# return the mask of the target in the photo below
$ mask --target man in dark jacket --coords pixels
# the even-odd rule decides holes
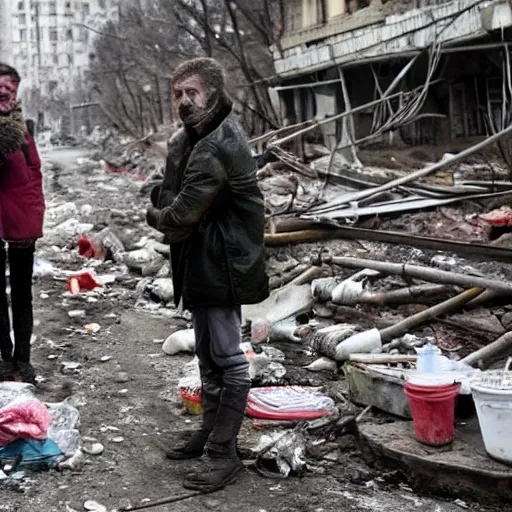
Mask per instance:
[[[186,62],[177,68],[173,76],[174,101],[184,127],[171,138],[163,184],[151,193],[153,207],[149,209],[147,218],[150,225],[165,234],[171,246],[171,262],[176,304],[182,299],[184,307],[192,312],[196,339],[196,352],[199,358],[202,384],[201,396],[203,415],[202,427],[189,442],[170,451],[167,455],[173,459],[190,459],[202,456],[205,450],[208,470],[186,476],[185,487],[206,492],[219,489],[234,481],[244,468],[237,455],[236,439],[243,420],[250,384],[247,359],[240,347],[241,305],[258,303],[268,297],[268,279],[265,272],[264,247],[264,209],[263,198],[257,184],[251,151],[231,114],[232,104],[225,91],[224,71],[214,59],[201,58]]]

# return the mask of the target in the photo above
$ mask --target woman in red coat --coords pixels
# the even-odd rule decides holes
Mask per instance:
[[[35,382],[35,373],[30,363],[30,344],[33,328],[32,282],[35,246],[35,241],[42,236],[43,221],[45,208],[42,186],[41,164],[36,147],[23,118],[17,96],[20,77],[14,68],[0,63],[0,351],[4,366],[4,375],[13,373],[24,381]],[[7,292],[6,266],[8,262],[10,271],[11,303],[14,341],[11,337],[11,330]]]

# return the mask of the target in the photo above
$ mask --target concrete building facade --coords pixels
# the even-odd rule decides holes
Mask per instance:
[[[503,102],[502,92],[507,73],[503,66],[510,54],[509,43],[512,32],[512,9],[509,1],[445,0],[286,0],[285,34],[273,50],[276,72],[278,76],[283,120],[292,123],[329,117],[382,98],[383,94],[404,93],[376,107],[359,110],[351,119],[324,125],[321,136],[331,145],[347,139],[383,141],[377,133],[395,134],[400,141],[413,145],[449,143],[452,139],[486,135],[491,130],[490,123],[497,128],[506,116],[500,109]]]
[[[23,77],[20,93],[23,101],[26,115],[36,120],[39,128],[48,127],[55,131],[71,131],[70,105],[87,101],[88,96],[84,83],[85,73],[88,67],[95,34],[107,20],[117,18],[119,0],[11,0],[12,36],[12,63]]]
[[[0,62],[11,62],[12,58],[12,37],[11,39],[12,27],[11,0],[3,0],[0,3]]]

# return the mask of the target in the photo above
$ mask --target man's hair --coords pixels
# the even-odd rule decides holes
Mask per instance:
[[[225,85],[225,72],[223,67],[215,59],[209,58],[196,58],[184,62],[176,68],[172,76],[172,83],[177,84],[195,75],[201,77],[208,89],[212,89],[219,91],[224,91]]]
[[[18,84],[21,82],[21,78],[19,74],[16,69],[4,63],[0,63],[0,76],[11,76],[16,82]]]

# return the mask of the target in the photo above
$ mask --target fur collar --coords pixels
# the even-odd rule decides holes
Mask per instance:
[[[20,103],[17,103],[16,107],[8,114],[4,115],[0,115],[0,156],[6,156],[22,148],[25,142],[26,124],[22,112]]]

